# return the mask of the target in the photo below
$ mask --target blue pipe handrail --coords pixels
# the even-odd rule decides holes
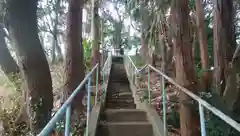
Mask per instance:
[[[150,69],[161,75],[162,79],[162,88],[163,94],[162,92],[163,102],[163,114],[164,132],[164,136],[167,136],[167,131],[166,112],[166,94],[164,86],[164,80],[166,80],[177,87],[178,89],[186,94],[194,100],[198,102],[199,106],[200,121],[201,129],[201,136],[206,136],[206,128],[204,114],[204,108],[208,109],[210,111],[218,117],[224,121],[239,132],[240,132],[240,124],[222,112],[204,100],[187,89],[178,84],[178,83],[171,78],[166,75],[162,72],[157,69],[151,65],[147,64],[141,68],[139,70],[136,66],[132,60],[130,56],[126,56],[124,60],[126,67],[127,73],[136,73],[133,75],[134,74],[130,74],[132,81],[131,80],[132,84],[134,80],[133,80],[135,75],[146,69],[148,70],[148,79],[150,78]],[[148,80],[148,93],[150,94],[150,82]],[[148,97],[152,97],[150,95]],[[150,99],[152,98],[147,98]]]
[[[55,114],[52,118],[48,123],[38,135],[39,136],[48,136],[53,130],[56,125],[57,122],[61,120],[64,114],[66,113],[65,130],[65,136],[69,136],[70,134],[70,126],[71,108],[71,104],[74,99],[76,96],[82,89],[88,80],[88,88],[87,93],[88,91],[87,108],[87,119],[86,134],[88,134],[88,123],[90,115],[90,102],[91,80],[92,75],[95,70],[98,78],[99,67],[99,64],[96,64],[92,69],[85,77],[83,80],[73,92],[60,108]],[[103,91],[105,91],[104,82],[104,75],[105,77],[104,71],[106,68],[111,67],[111,55],[109,55],[106,61],[102,70],[103,72]],[[98,91],[98,79],[96,81],[96,95]],[[110,71],[111,70],[108,70],[108,75]],[[95,101],[95,103],[96,105],[97,101]],[[97,96],[98,95],[94,96],[97,97]]]

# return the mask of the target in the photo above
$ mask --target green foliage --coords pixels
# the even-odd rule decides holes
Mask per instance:
[[[190,10],[196,9],[195,4],[195,0],[190,0],[189,2],[189,6]]]
[[[141,57],[139,56],[131,56],[132,61],[133,61],[137,68],[138,66],[139,68],[144,66],[145,64]]]
[[[209,27],[211,18],[207,18],[209,19],[205,20],[206,26],[207,37],[208,43],[208,52],[209,56],[210,66],[212,66],[214,62],[212,61],[214,61],[213,58],[213,29]],[[195,43],[197,44],[195,60],[196,64],[196,68],[198,77],[200,77],[202,73],[203,69],[201,69],[201,62],[200,53],[199,42]]]
[[[4,128],[4,136],[7,136],[13,134],[21,135],[25,135],[26,134],[28,130],[26,124],[19,124],[17,125],[15,121],[17,119],[18,115],[20,112],[20,106],[21,108],[20,102],[21,104],[20,100],[21,98],[19,96],[11,95],[9,96],[8,97],[9,101],[8,102],[8,107],[5,107],[6,100],[3,99],[5,98],[0,99],[0,120],[2,121]]]
[[[55,131],[60,132],[64,132],[65,124],[64,126],[64,121],[60,121],[56,123],[56,126]]]
[[[206,117],[207,121],[206,122],[206,127],[207,135],[210,136],[239,136],[240,134],[239,132],[238,132],[223,121],[222,120],[211,113],[208,113]]]
[[[175,128],[180,128],[180,116],[178,111],[173,111],[169,113],[167,117],[167,121],[168,125],[170,125],[174,127]]]
[[[206,115],[205,113],[206,123],[206,128],[207,136],[239,136],[240,134],[240,133],[235,130],[235,129],[231,127],[219,118],[214,115],[211,113],[207,113]],[[180,129],[180,116],[178,112],[179,111],[173,111],[169,113],[167,117],[167,121],[168,125],[173,127],[176,128]]]
[[[84,39],[83,42],[84,52],[84,56],[85,66],[88,70],[91,66],[91,56],[92,46],[92,42],[90,40]]]
[[[124,43],[122,43],[125,49],[129,49],[136,48],[140,45],[140,37],[134,36],[127,36],[129,37],[124,37],[123,42]]]

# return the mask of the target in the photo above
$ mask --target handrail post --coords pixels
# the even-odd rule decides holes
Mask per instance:
[[[98,81],[99,82],[98,80],[99,76],[98,78],[99,74],[99,64],[96,69],[96,89],[95,87],[96,91],[95,102],[95,106],[97,104],[98,100],[98,83],[99,85]]]
[[[162,77],[161,81],[162,79],[162,97],[163,111],[163,118],[164,132],[164,136],[167,136],[167,129],[166,114],[166,99],[165,84],[165,80],[163,76],[160,77]]]
[[[105,77],[104,79],[105,73],[103,69],[102,74],[103,81],[102,84],[102,91],[105,92],[105,85],[104,87],[105,81]]]
[[[132,83],[134,83],[134,74],[133,70],[134,72],[134,68],[133,66],[131,71],[132,79]]]
[[[128,61],[129,60],[125,59],[125,63],[127,72],[129,73],[129,66]]]
[[[150,88],[151,90],[150,83],[150,67],[148,67],[147,71],[148,69],[148,100],[150,105],[151,101],[151,97],[150,90],[151,92]]]
[[[87,98],[87,115],[86,130],[86,135],[88,136],[89,129],[88,131],[89,125],[90,114],[91,102],[91,77],[90,75],[88,79],[88,82],[87,95],[88,93]]]
[[[67,108],[66,112],[65,125],[65,136],[70,136],[70,128],[71,122],[70,124],[71,120],[71,106],[70,104]]]
[[[134,73],[134,78],[133,85],[137,85],[135,84],[136,82],[137,74],[137,70],[135,68]]]
[[[201,136],[206,136],[206,131],[205,124],[204,111],[203,107],[199,102],[199,111],[200,117],[201,131]]]

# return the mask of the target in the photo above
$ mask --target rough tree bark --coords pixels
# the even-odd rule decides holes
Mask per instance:
[[[222,7],[223,7],[222,3],[223,1],[221,0],[216,2],[214,6],[214,25],[213,29],[214,43],[214,48],[213,52],[214,56],[214,79],[213,81],[214,85],[214,89],[220,94],[218,95],[222,95],[225,85],[224,70],[224,57],[226,52],[224,52],[224,45],[227,45],[224,43],[226,40],[224,36],[224,35],[223,22],[227,20],[225,20],[223,21],[222,13],[223,11]]]
[[[233,71],[236,66],[234,62],[232,65],[231,61],[233,56],[234,50],[236,46],[235,33],[233,22],[233,1],[231,0],[227,1],[221,0],[215,2],[214,9],[214,61],[214,65],[215,69],[214,76],[214,84],[215,90],[220,94],[218,95],[223,95],[224,91],[225,93],[227,88],[228,91],[230,86],[232,91],[236,92],[236,79],[231,79],[232,78],[236,78],[235,73],[236,75],[236,71]],[[235,82],[228,81],[226,81],[230,79]]]
[[[149,25],[148,22],[148,15],[147,17],[148,12],[146,8],[145,8],[147,4],[145,3],[147,2],[141,1],[140,2],[140,8],[142,12],[141,13],[141,45],[140,54],[143,59],[145,62],[146,63],[150,63],[150,58],[148,44],[148,40],[146,34],[148,30]]]
[[[175,29],[176,30],[174,25],[175,21],[174,22],[175,18],[176,11],[175,4],[173,3],[171,4],[170,15],[168,19],[169,23],[169,27],[167,33],[167,39],[169,48],[170,48],[167,53],[167,64],[171,64],[167,66],[168,71],[171,71],[171,77],[176,77],[175,64],[175,55],[174,57],[176,44],[175,36],[176,38],[174,31],[175,33]]]
[[[35,134],[39,133],[49,120],[51,117],[51,111],[53,107],[53,101],[52,84],[50,72],[47,60],[42,47],[38,36],[37,23],[37,0],[25,0],[24,2],[17,0],[8,0],[9,22],[12,29],[13,36],[16,41],[16,47],[18,55],[19,63],[22,72],[25,80],[26,81],[27,95],[28,112],[30,117],[30,125],[31,131]]]
[[[161,25],[161,31],[163,38],[164,43],[164,47],[161,48],[162,52],[161,54],[165,57],[162,57],[162,65],[164,68],[164,73],[165,73],[171,77],[175,77],[174,70],[175,67],[173,65],[173,60],[172,62],[173,56],[173,45],[171,40],[171,36],[169,34],[170,28],[167,27],[166,22],[163,22]],[[172,14],[172,9],[171,12]]]
[[[52,47],[52,63],[55,63],[56,61],[59,62],[63,61],[63,57],[61,49],[58,43],[58,32],[59,18],[60,2],[62,0],[57,0],[55,5],[54,12],[56,16],[55,16],[53,29],[52,32],[53,39],[51,40],[53,40]],[[57,52],[57,56],[56,58],[56,54]]]
[[[164,30],[162,30],[162,32],[162,34],[159,34],[159,38],[161,42],[160,46],[162,46],[160,48],[161,52],[160,50],[161,56],[161,71],[164,73],[170,74],[166,72],[168,71],[167,70],[166,68],[167,64],[166,66],[167,62],[166,64],[167,60],[166,56],[167,58],[167,52],[166,54],[167,49],[167,45],[166,38],[167,38],[165,34],[167,34],[163,32]],[[163,29],[164,29],[164,25],[166,24],[160,24],[162,25],[162,29]]]
[[[92,14],[91,27],[92,43],[92,69],[98,62],[100,67],[100,51],[99,53],[100,45],[100,18],[98,14],[98,9],[99,1],[97,0],[92,0]],[[97,71],[93,72],[93,78],[92,80],[94,84],[96,81],[96,72]],[[98,74],[98,82],[101,78],[100,77],[100,72],[98,72],[99,76]]]
[[[66,53],[65,64],[65,82],[64,87],[66,92],[70,95],[74,90],[81,82],[84,78],[85,74],[84,73],[84,59],[83,55],[84,51],[83,52],[82,37],[82,15],[83,1],[77,0],[70,0],[69,3],[68,11],[67,26],[67,45],[65,49]],[[84,96],[85,91],[81,91],[76,97],[75,100],[72,105],[74,109],[74,110],[81,111],[82,109],[82,100]]]
[[[11,55],[9,50],[5,41],[5,35],[4,37],[5,33],[4,30],[3,25],[0,25],[0,65],[2,70],[11,82],[15,83],[14,77],[15,77],[17,73],[18,75],[20,71],[19,67]]]
[[[58,34],[59,17],[60,4],[61,0],[57,0],[54,6],[54,12],[55,16],[54,21],[53,29],[51,30],[50,31],[53,37],[52,40],[52,63],[60,62],[63,61],[63,57],[61,49],[58,43],[58,36],[59,32]]]
[[[189,20],[189,15],[188,0],[174,0],[173,3],[176,10],[175,19],[176,37],[175,36],[176,42],[175,49],[176,63],[175,61],[176,67],[176,80],[179,84],[192,91],[197,91],[197,87],[196,85],[197,80],[195,72],[194,63],[194,61],[192,55],[192,48],[190,35]],[[180,117],[181,131],[181,135],[186,136],[198,136],[200,135],[199,126],[199,119],[197,114],[193,111],[190,97],[189,97],[184,93],[181,90],[180,97]]]
[[[145,62],[146,63],[148,63],[148,47],[145,36],[144,32],[141,32],[141,45],[140,54],[143,59]]]
[[[214,65],[216,69],[214,77],[215,88],[218,93],[218,94],[222,95],[226,105],[226,109],[230,110],[231,111],[238,109],[240,107],[238,103],[240,94],[240,91],[238,87],[239,81],[237,81],[237,76],[240,72],[239,67],[240,69],[240,64],[239,60],[232,62],[234,51],[236,47],[236,41],[235,30],[233,20],[234,22],[233,5],[233,1],[231,0],[226,1],[222,0],[218,0],[220,1],[216,1],[214,9],[214,25],[215,23],[214,30]]]
[[[205,28],[206,28],[204,20],[204,12],[203,1],[201,0],[197,0],[195,1],[196,7],[196,11],[197,23],[197,27],[199,39],[200,48],[201,66],[204,71],[206,71],[207,72],[203,72],[202,79],[201,83],[202,82],[201,86],[203,87],[202,89],[206,91],[210,86],[211,85],[210,80],[210,74],[208,68],[209,70],[209,61],[208,48],[207,37]]]
[[[52,51],[51,49],[52,54],[50,55],[52,55],[51,60],[52,58],[52,63],[53,65],[56,61],[56,41],[54,37],[52,40]]]

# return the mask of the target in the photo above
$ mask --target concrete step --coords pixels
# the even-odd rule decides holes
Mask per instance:
[[[114,56],[113,58],[112,56],[112,62],[115,63],[119,64],[123,64],[123,57],[118,56]]]
[[[130,90],[126,89],[122,89],[114,88],[116,89],[109,90],[109,92],[107,94],[108,97],[110,95],[114,97],[117,96],[121,96],[126,97],[124,96],[130,97],[128,96],[132,97],[132,92]]]
[[[124,97],[107,97],[107,99],[106,97],[107,101],[114,101],[125,102],[132,101],[135,99],[132,97],[128,97],[130,98]]]
[[[131,96],[107,96],[107,99],[110,100],[118,100],[119,98],[120,102],[122,100],[131,100],[135,99]]]
[[[111,99],[107,99],[107,103],[116,104],[134,104],[134,99],[133,98],[131,99],[119,99],[109,98]]]
[[[122,73],[119,73],[119,74],[110,75],[112,76],[112,78],[111,82],[114,83],[123,83],[121,84],[125,83],[123,84],[128,84],[129,82],[127,77],[125,76],[121,76],[126,74]]]
[[[128,99],[129,97],[129,99],[133,98],[132,93],[133,92],[128,91],[130,92],[127,91],[125,92],[116,92],[112,94],[110,94],[107,96],[111,95],[112,98],[117,98],[126,99],[124,98]]]
[[[113,98],[126,99],[132,99],[133,97],[131,92],[114,92],[110,93],[110,91],[107,95],[107,98]]]
[[[120,99],[108,98],[107,100],[107,104],[115,104],[119,105],[123,104],[121,105],[130,104],[134,104],[134,99],[126,99],[128,100],[124,99]]]
[[[103,112],[103,117],[106,121],[111,122],[128,122],[126,121],[132,122],[143,121],[147,121],[147,119],[146,112],[138,109],[106,109],[104,113]]]
[[[131,92],[129,85],[129,82],[125,80],[120,80],[118,79],[114,80],[115,79],[111,80],[111,88],[110,88],[112,92]]]
[[[153,134],[152,125],[150,123],[146,122],[103,122],[105,123],[100,123],[98,134],[98,136],[153,136]]]
[[[113,109],[135,109],[136,107],[137,106],[133,103],[120,103],[122,104],[116,103],[107,103],[106,106],[106,108]]]

